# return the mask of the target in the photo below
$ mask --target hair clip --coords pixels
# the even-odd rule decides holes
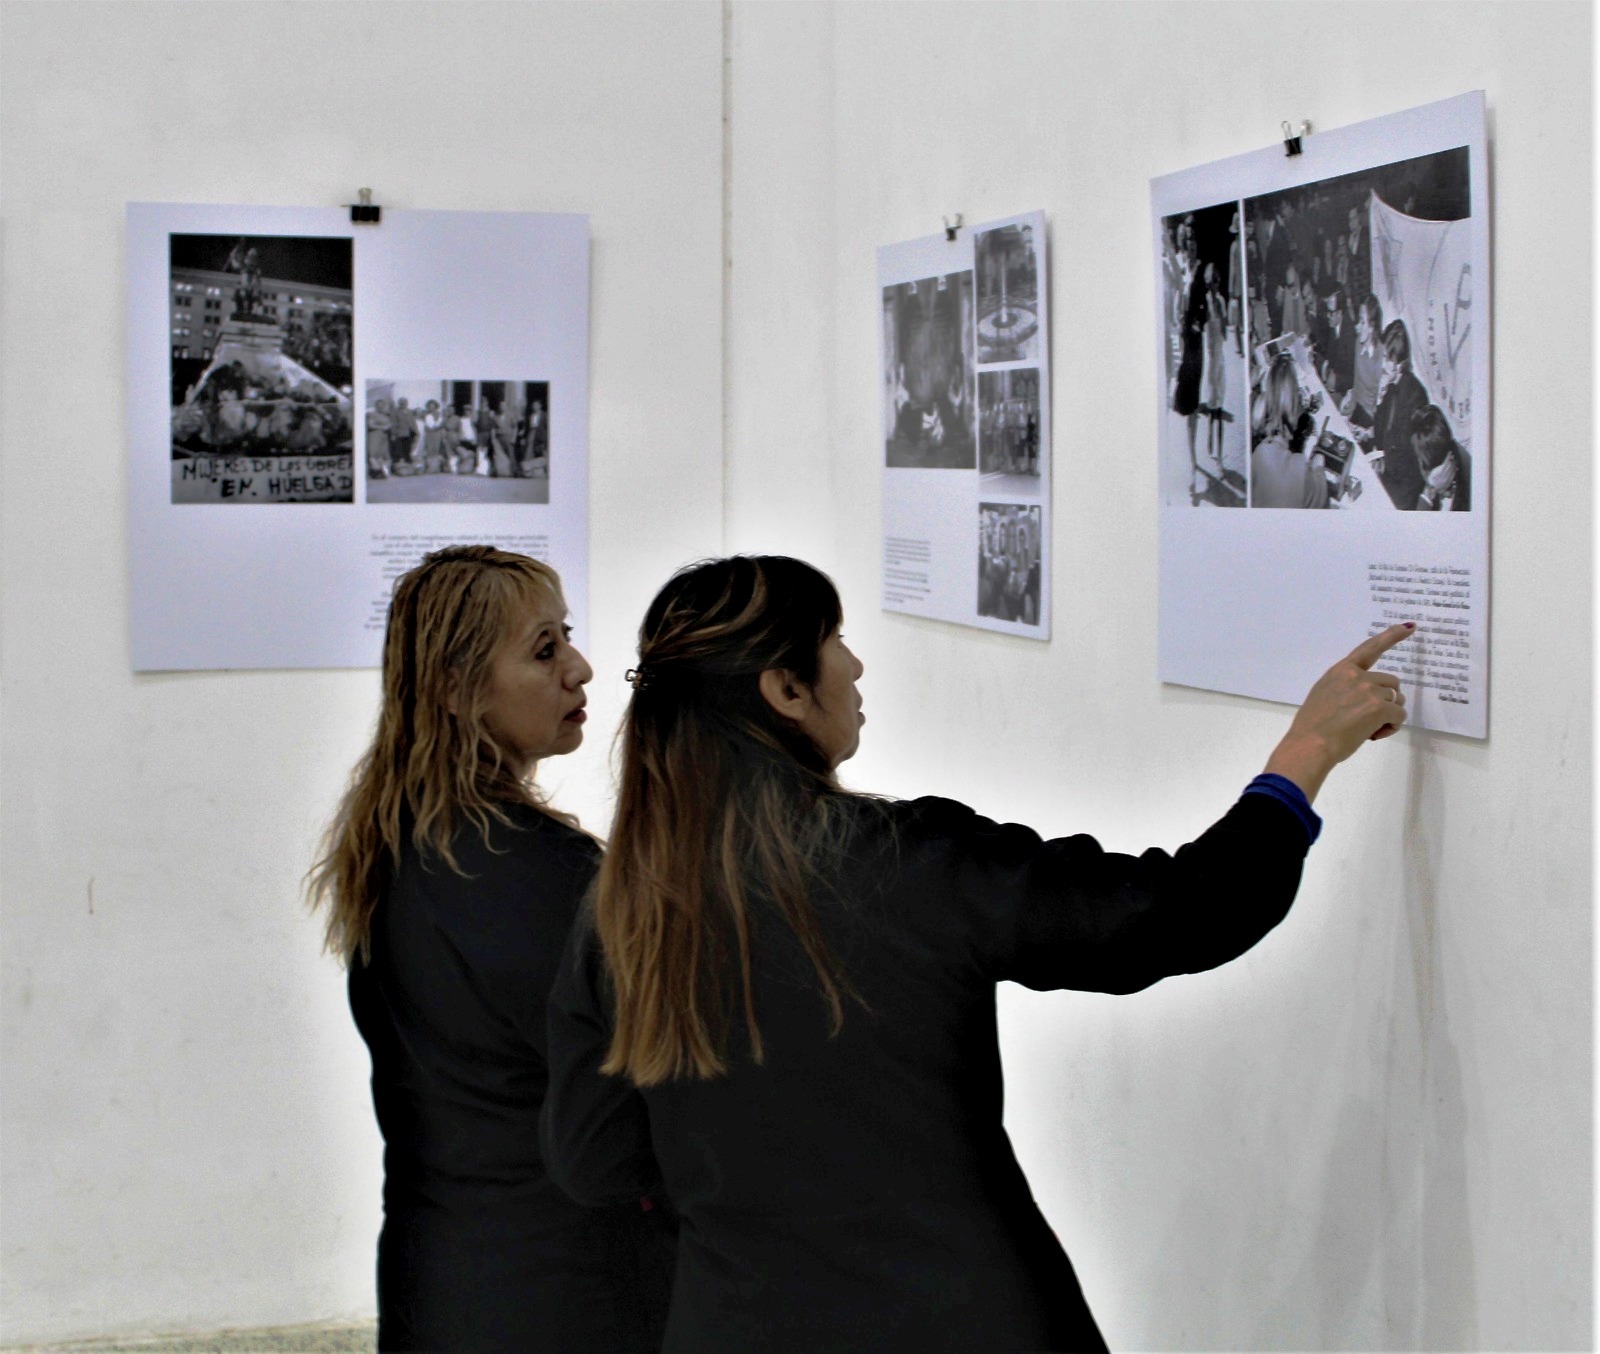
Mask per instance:
[[[643,668],[630,668],[625,673],[625,679],[636,692],[643,689],[648,685],[649,675]]]

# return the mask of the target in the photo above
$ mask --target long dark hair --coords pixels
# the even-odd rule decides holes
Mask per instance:
[[[837,850],[840,789],[827,759],[806,734],[771,708],[758,686],[762,671],[781,668],[809,687],[816,683],[821,646],[840,626],[841,604],[831,580],[805,562],[779,556],[745,556],[701,562],[676,574],[653,600],[641,628],[634,692],[620,734],[622,769],[617,815],[596,886],[595,919],[615,1002],[615,1032],[602,1072],[627,1075],[636,1085],[716,1077],[726,1069],[734,1003],[741,1005],[753,1059],[763,1058],[751,980],[751,937],[758,913],[775,912],[794,932],[814,966],[836,1033],[843,1019],[842,998],[849,993],[818,927],[811,897],[822,865]]]

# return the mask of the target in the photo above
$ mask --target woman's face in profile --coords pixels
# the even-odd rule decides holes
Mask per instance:
[[[574,751],[582,743],[586,698],[583,688],[594,676],[584,656],[570,643],[564,603],[558,596],[522,606],[514,615],[511,626],[489,668],[484,725],[520,775],[529,774],[540,759]]]
[[[864,719],[861,697],[856,685],[865,667],[844,643],[841,629],[836,629],[821,646],[817,679],[812,689],[814,701],[801,726],[828,761],[830,767],[836,767],[856,752]]]

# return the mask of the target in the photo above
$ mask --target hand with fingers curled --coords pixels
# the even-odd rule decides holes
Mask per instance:
[[[1414,624],[1394,625],[1368,638],[1328,670],[1314,684],[1264,770],[1284,776],[1299,786],[1308,799],[1313,799],[1332,768],[1352,755],[1364,742],[1382,739],[1396,733],[1406,717],[1406,704],[1398,676],[1372,669],[1374,664],[1390,649],[1415,633]]]

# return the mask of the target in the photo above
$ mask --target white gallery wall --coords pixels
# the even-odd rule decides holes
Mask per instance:
[[[133,675],[128,670],[122,205],[127,199],[339,205],[368,185],[389,208],[589,212],[592,222],[590,655],[596,667],[590,745],[551,772],[557,794],[592,823],[605,820],[609,732],[620,712],[633,632],[653,585],[683,561],[721,548],[722,14],[717,4],[5,4],[0,9],[4,278],[3,364],[4,1044],[0,1331],[7,1341],[124,1330],[276,1324],[371,1312],[381,1150],[365,1085],[369,1066],[346,1010],[342,978],[297,894],[319,828],[372,729],[378,685],[375,671]],[[318,590],[317,561],[305,561],[307,601]]]
[[[1590,7],[1581,3],[603,3],[0,3],[0,680],[0,1038],[0,1340],[281,1323],[369,1312],[380,1164],[361,1047],[297,891],[319,827],[370,730],[378,684],[371,671],[132,676],[128,665],[121,210],[128,199],[334,205],[369,184],[389,207],[589,212],[593,236],[590,744],[548,777],[561,801],[605,826],[609,746],[638,615],[672,567],[726,548],[810,556],[840,580],[870,721],[849,783],[898,794],[944,793],[1050,832],[1092,831],[1118,850],[1177,844],[1203,828],[1257,769],[1288,719],[1285,708],[1155,682],[1155,376],[1148,178],[1268,143],[1285,117],[1330,128],[1478,87],[1488,91],[1495,226],[1493,713],[1487,743],[1405,731],[1338,771],[1317,803],[1328,821],[1291,918],[1235,966],[1124,998],[1002,991],[1010,1130],[1114,1348],[1572,1349],[1592,1343]],[[1055,420],[1054,640],[1047,645],[879,613],[876,245],[1036,207],[1050,216]]]
[[[848,783],[900,795],[941,793],[1051,833],[1090,831],[1118,850],[1176,846],[1204,828],[1258,769],[1288,721],[1288,708],[1156,682],[1157,375],[1148,186],[1151,177],[1272,144],[1284,119],[1331,128],[1482,87],[1490,110],[1494,272],[1492,719],[1487,743],[1405,731],[1335,772],[1317,803],[1327,822],[1294,910],[1279,931],[1230,968],[1120,998],[1002,989],[1009,1129],[1113,1349],[1577,1349],[1592,1345],[1591,498],[1591,8],[1586,4],[1180,3],[735,5],[732,34],[728,548],[809,552],[841,582],[849,640],[864,662],[865,731]],[[876,245],[1038,208],[1049,215],[1054,417],[1054,640],[1044,645],[878,611],[881,447]]]

